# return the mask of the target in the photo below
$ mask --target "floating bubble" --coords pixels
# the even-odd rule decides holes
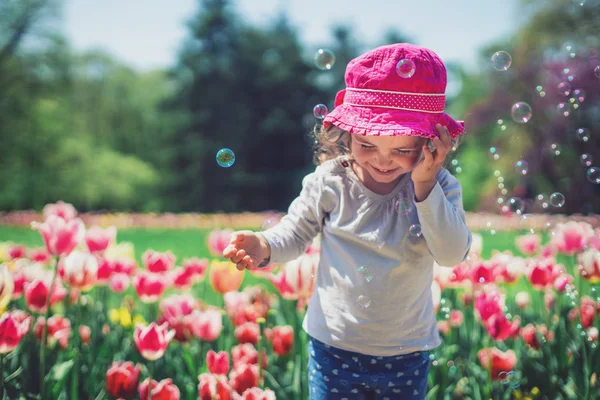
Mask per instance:
[[[325,49],[319,49],[315,54],[314,58],[314,62],[317,67],[321,70],[330,70],[335,63],[336,58],[334,54],[331,50]]]
[[[368,308],[371,304],[372,301],[371,300],[368,296],[363,295],[359,295],[357,299],[357,303],[360,304],[358,305],[364,308]]]
[[[595,166],[589,168],[586,172],[586,176],[588,180],[589,181],[596,184],[600,184],[600,168]]]
[[[490,147],[489,150],[489,152],[491,156],[494,160],[498,160],[500,158],[500,154],[497,148],[495,147]]]
[[[595,76],[599,78],[600,78],[600,65],[599,65],[595,67],[594,72]]]
[[[581,89],[574,89],[572,93],[574,100],[580,103],[584,102],[586,95],[585,91]]]
[[[529,166],[526,160],[520,160],[515,163],[515,168],[519,174],[523,175],[527,175],[527,174],[529,170]]]
[[[587,128],[578,128],[576,132],[577,138],[584,142],[587,142],[590,138],[590,130]]]
[[[565,203],[565,197],[562,193],[558,192],[556,192],[550,195],[550,203],[553,207],[562,208]]]
[[[416,67],[413,61],[409,59],[402,59],[397,63],[396,70],[399,76],[403,78],[408,78],[412,77],[415,72]]]
[[[491,60],[493,68],[499,71],[504,71],[508,70],[512,62],[512,58],[508,52],[502,51],[498,51],[492,55]]]
[[[219,150],[216,155],[216,160],[219,166],[226,168],[230,167],[234,164],[235,160],[235,155],[233,151],[231,149],[227,148],[222,148],[224,149]]]
[[[541,193],[543,194],[538,194],[536,197],[536,203],[540,205],[542,208],[546,209],[550,206],[549,205],[548,195]]]
[[[570,115],[570,111],[567,103],[563,102],[562,102],[557,105],[558,112],[562,114],[566,117]]]
[[[521,373],[517,371],[510,371],[512,372],[508,372],[505,378],[506,385],[514,389],[518,388],[520,386],[522,377]]]
[[[269,229],[277,225],[280,221],[279,217],[268,217],[270,218],[266,218],[261,225],[261,231],[264,231]]]
[[[593,161],[593,159],[591,155],[587,153],[580,155],[580,160],[583,166],[590,167]]]
[[[570,83],[566,82],[560,82],[557,87],[559,92],[560,93],[565,96],[569,96],[572,90],[572,87]]]
[[[501,383],[506,384],[506,380],[507,372],[503,371],[502,371],[498,374],[498,378]]]
[[[318,119],[324,119],[328,113],[328,109],[326,105],[322,104],[317,104],[313,109],[313,115]]]
[[[417,224],[412,224],[409,229],[409,233],[411,236],[420,237],[422,234],[422,230],[421,225]]]
[[[517,197],[511,197],[508,201],[507,203],[510,210],[511,211],[519,215],[523,214],[523,213],[525,209],[525,202],[521,199]]]
[[[394,208],[398,213],[402,215],[406,215],[410,213],[412,209],[413,205],[412,201],[405,197],[402,197],[396,201],[394,205]]]
[[[532,111],[531,107],[528,103],[524,102],[517,102],[512,106],[511,110],[511,114],[514,121],[518,123],[527,123],[531,119],[532,115]]]
[[[559,156],[560,155],[562,151],[562,147],[558,144],[556,143],[552,143],[549,148],[551,154],[555,156]]]
[[[371,282],[371,281],[373,278],[373,276],[369,268],[365,266],[359,266],[357,269],[357,270],[363,277],[367,282]]]

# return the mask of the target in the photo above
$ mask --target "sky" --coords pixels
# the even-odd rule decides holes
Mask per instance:
[[[378,45],[388,28],[393,28],[411,38],[415,43],[432,49],[446,62],[459,62],[469,69],[477,69],[479,49],[492,42],[506,40],[521,24],[518,0],[451,0],[234,0],[236,13],[247,22],[259,26],[271,23],[281,10],[286,10],[291,23],[296,29],[302,42],[307,49],[323,47],[332,42],[331,25],[341,23],[354,27],[353,35],[365,49]],[[186,21],[198,11],[200,0],[65,0],[63,31],[77,51],[102,47],[119,60],[140,71],[166,67],[174,64],[182,40],[188,35]]]

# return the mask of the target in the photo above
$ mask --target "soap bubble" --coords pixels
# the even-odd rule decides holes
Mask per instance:
[[[563,102],[562,102],[557,105],[558,112],[562,114],[562,115],[566,117],[570,115],[570,111],[567,103]]]
[[[315,65],[321,70],[330,70],[333,66],[335,62],[336,58],[334,54],[331,50],[325,49],[319,49],[315,54],[314,59]]]
[[[584,102],[586,95],[585,91],[581,89],[575,89],[572,93],[574,100],[580,103]]]
[[[549,206],[549,200],[547,195],[542,193],[536,196],[536,203],[540,205],[542,208],[547,209]]]
[[[585,142],[589,141],[590,137],[590,130],[587,128],[578,128],[576,132],[577,138],[584,142]]]
[[[364,279],[368,282],[372,282],[371,281],[373,278],[373,276],[369,268],[365,266],[359,266],[357,269],[357,270],[361,276],[362,275]]]
[[[217,162],[219,166],[226,168],[230,167],[234,164],[235,160],[235,155],[233,151],[232,150],[227,148],[223,148],[217,152],[216,159]]]
[[[532,115],[532,111],[531,107],[528,103],[524,102],[517,102],[512,106],[511,110],[511,114],[514,121],[518,123],[527,123],[531,119]]]
[[[495,160],[497,160],[500,158],[500,154],[497,148],[492,146],[492,147],[489,148],[489,152],[491,157]]]
[[[324,119],[328,113],[328,109],[326,105],[322,104],[319,104],[315,106],[313,110],[313,115],[318,119]]]
[[[412,77],[415,72],[416,67],[413,61],[409,59],[402,59],[397,63],[396,70],[399,76],[403,78],[408,78]]]
[[[411,236],[420,237],[422,234],[422,230],[421,225],[417,224],[412,224],[409,229],[409,233]]]
[[[565,96],[569,96],[572,90],[572,87],[570,83],[566,82],[560,82],[558,85],[558,92]]]
[[[560,208],[561,206],[562,208],[565,203],[565,198],[563,194],[559,192],[556,192],[550,195],[550,204],[555,207]]]
[[[559,156],[560,155],[562,151],[562,147],[558,144],[556,143],[552,143],[549,148],[551,154],[555,156]]]
[[[521,199],[517,197],[511,197],[508,201],[507,203],[510,210],[515,213],[519,215],[523,214],[523,213],[525,209],[525,202]]]
[[[261,231],[264,231],[269,229],[275,226],[280,223],[280,218],[278,217],[269,217],[264,220],[261,226]]]
[[[591,155],[587,153],[580,155],[580,160],[583,166],[590,167],[593,161],[593,159]]]
[[[515,168],[519,174],[523,175],[527,175],[529,168],[527,161],[523,160],[520,160],[515,163]]]
[[[594,72],[595,76],[599,78],[600,78],[600,65],[599,65],[595,67]]]
[[[402,215],[406,215],[410,213],[412,209],[413,205],[413,202],[411,201],[406,197],[401,197],[400,199],[396,200],[394,204],[394,208],[398,213]]]
[[[492,55],[491,59],[493,68],[499,71],[505,71],[511,66],[512,60],[510,54],[504,51],[498,51]]]
[[[596,184],[600,184],[600,168],[595,166],[589,168],[586,172],[586,176],[588,180],[589,181]]]
[[[372,301],[371,300],[368,296],[363,295],[359,295],[357,299],[357,303],[360,304],[358,305],[364,308],[368,308],[371,304]]]
[[[507,372],[505,379],[506,385],[514,389],[518,388],[520,386],[522,377],[520,372],[516,371],[512,371],[508,373]]]

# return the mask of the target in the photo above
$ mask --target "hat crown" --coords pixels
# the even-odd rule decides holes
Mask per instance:
[[[350,61],[346,69],[345,80],[347,88],[353,88],[418,93],[441,94],[445,93],[447,81],[447,72],[443,62],[435,52],[426,48],[406,43],[400,43],[378,47]],[[399,62],[405,59],[411,60],[415,65],[414,73],[411,77],[405,78],[399,75],[397,68]]]

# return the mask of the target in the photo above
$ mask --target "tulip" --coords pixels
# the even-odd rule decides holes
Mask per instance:
[[[490,369],[491,377],[494,380],[498,380],[500,372],[508,372],[514,369],[517,362],[516,354],[512,349],[505,352],[503,352],[495,347],[493,348],[484,348],[478,351],[478,358],[482,367]]]
[[[247,322],[235,328],[235,336],[239,343],[251,343],[256,345],[260,336],[260,329],[258,324],[253,322]]]
[[[79,328],[79,333],[81,340],[82,344],[89,344],[90,340],[91,333],[91,329],[89,326],[85,325],[80,325]]]
[[[579,271],[582,277],[588,281],[593,284],[600,282],[600,251],[596,249],[590,249],[578,255],[578,261],[580,265]]]
[[[35,312],[42,313],[46,313],[47,309],[47,301],[49,290],[49,284],[44,280],[37,279],[26,284],[24,289],[25,295],[25,301],[28,308]],[[50,297],[50,304],[51,306],[61,301],[66,297],[67,291],[59,282],[55,282],[52,288],[52,293]]]
[[[98,226],[93,226],[86,231],[85,239],[86,245],[90,253],[103,252],[111,245],[116,242],[116,227],[112,226],[105,229]]]
[[[52,215],[47,218],[45,222],[40,224],[36,222],[32,223],[32,227],[38,229],[42,235],[47,251],[52,255],[57,256],[70,254],[77,245],[84,239],[85,233],[85,226],[82,220],[77,218],[67,221],[60,217]]]
[[[13,246],[9,248],[9,256],[10,260],[16,260],[14,259],[24,258],[26,254],[26,247],[22,245],[13,245]]]
[[[258,352],[254,346],[250,343],[245,343],[232,347],[231,352],[233,363],[233,367],[236,368],[243,364],[254,364],[258,365]],[[261,359],[262,368],[265,369],[267,368],[267,361],[266,352],[263,348],[263,353]]]
[[[151,303],[158,301],[166,289],[167,285],[167,282],[164,276],[160,274],[146,271],[140,271],[133,277],[133,285],[138,296],[142,302]]]
[[[191,334],[185,319],[186,316],[191,314],[198,306],[197,301],[190,295],[173,295],[161,301],[159,307],[161,311],[162,315],[159,321],[168,323],[169,327],[175,331],[175,339],[182,342],[188,340]]]
[[[87,291],[93,288],[97,280],[98,264],[96,257],[89,253],[78,251],[73,251],[60,262],[59,267],[59,274],[64,282],[73,287],[83,291]]]
[[[207,373],[204,373],[198,376],[199,381],[198,390],[200,400],[212,400],[216,399],[223,400],[232,400],[231,390],[232,391],[227,377],[220,375],[215,375]]]
[[[32,249],[28,258],[35,262],[40,263],[44,265],[48,264],[51,258],[51,256],[44,247],[39,249]]]
[[[151,250],[147,250],[142,257],[143,262],[145,266],[149,271],[157,273],[161,273],[166,272],[174,267],[176,258],[170,251],[165,253],[157,252]]]
[[[439,332],[445,335],[447,335],[450,331],[450,325],[449,321],[445,320],[441,320],[437,321],[437,328]]]
[[[110,368],[108,369],[106,379],[106,388],[109,395],[116,398],[132,398],[135,394],[138,384],[141,368],[141,367],[138,363],[135,367],[130,361],[125,362],[122,361],[118,362],[113,362]]]
[[[589,327],[586,332],[588,336],[588,341],[593,342],[597,342],[598,340],[599,331],[598,328],[594,327]]]
[[[236,391],[239,394],[243,393],[245,390],[249,389],[258,385],[259,372],[258,365],[244,363],[240,364],[232,370],[229,377],[232,389]]]
[[[521,291],[516,294],[515,298],[515,302],[518,308],[523,309],[527,308],[530,304],[531,300],[531,295],[527,292]]]
[[[210,232],[207,238],[207,245],[209,250],[213,255],[217,257],[221,257],[223,251],[231,241],[231,237],[233,230],[228,229],[226,230],[214,230]]]
[[[15,287],[15,284],[12,273],[9,271],[8,266],[2,264],[0,267],[0,310],[4,310],[12,299]]]
[[[168,345],[175,335],[175,331],[171,330],[168,330],[168,324],[158,325],[154,322],[147,326],[138,325],[134,333],[134,340],[141,355],[145,358],[152,361],[161,358],[164,354]]]
[[[263,389],[256,387],[252,387],[254,388],[250,388],[243,392],[241,400],[276,400],[275,394],[272,390],[268,389],[263,390]]]
[[[209,266],[209,261],[205,258],[201,259],[195,258],[190,258],[183,261],[183,269],[193,276],[195,280],[200,280],[205,274]]]
[[[287,284],[295,294],[297,298],[302,298],[307,299],[311,297],[314,287],[319,259],[319,255],[304,254],[296,259],[285,264],[283,268],[283,272],[285,276],[285,280]]]
[[[115,273],[110,277],[109,282],[109,286],[112,291],[116,293],[123,293],[129,287],[130,283],[130,279],[128,275],[123,273]]]
[[[0,354],[5,354],[14,350],[28,331],[31,323],[31,318],[24,312],[19,310],[4,313],[0,318]]]
[[[239,289],[243,280],[244,275],[244,271],[238,271],[235,264],[228,261],[213,261],[211,265],[209,274],[210,278],[210,282],[214,290],[219,293],[223,294],[230,291],[235,291]]]
[[[523,254],[528,255],[532,255],[539,251],[541,244],[541,236],[536,234],[527,234],[529,235],[520,236],[516,238],[516,243],[517,247]]]
[[[140,400],[152,399],[153,400],[180,400],[180,392],[177,386],[173,384],[171,379],[165,379],[158,382],[149,378],[147,378],[140,384],[138,389]]]
[[[195,336],[202,340],[211,342],[216,340],[219,336],[223,328],[222,315],[220,311],[215,309],[208,309],[203,311],[195,310],[190,314],[184,317],[185,324],[192,333]]]
[[[209,350],[207,354],[206,359],[208,369],[212,374],[221,375],[225,375],[228,373],[230,364],[229,357],[229,353],[225,351],[219,351],[217,354],[214,350]]]
[[[528,279],[534,288],[539,289],[544,289],[552,286],[556,278],[565,270],[561,265],[556,265],[554,258],[546,258],[544,259],[532,260],[529,266],[526,274]]]
[[[462,311],[458,310],[452,310],[450,313],[449,319],[451,327],[458,327],[462,325],[464,321],[464,316]]]
[[[290,353],[293,347],[294,341],[294,334],[292,326],[286,325],[288,326],[277,326],[273,328],[271,341],[274,352],[280,356],[286,355]]]
[[[580,300],[580,310],[579,308],[580,314],[581,324],[584,329],[586,329],[592,326],[595,318],[595,301],[591,297],[587,296],[582,296]]]
[[[503,341],[509,338],[518,336],[520,321],[518,320],[512,322],[508,321],[505,314],[501,313],[497,313],[490,316],[484,323],[486,328],[488,332],[491,337],[498,341]]]
[[[47,330],[47,347],[54,347],[58,343],[64,350],[68,345],[72,330],[70,321],[65,317],[58,315],[54,315],[48,319]],[[39,317],[34,328],[34,332],[38,339],[43,340],[43,330],[45,329],[46,321],[45,317]]]
[[[483,293],[479,294],[475,300],[475,308],[479,317],[482,321],[486,321],[491,316],[502,312],[502,308],[504,304],[504,302],[499,292],[495,290],[493,290],[487,293]]]
[[[14,289],[12,296],[13,300],[20,298],[23,294],[24,290],[24,287],[27,282],[26,275],[22,272],[18,271],[13,273]],[[3,299],[2,294],[4,289],[1,288],[2,284],[0,282],[0,302]]]
[[[45,219],[47,219],[51,216],[56,216],[61,218],[66,221],[70,221],[76,218],[77,212],[73,205],[59,200],[56,204],[47,204],[43,209],[43,214]]]
[[[551,243],[556,250],[561,253],[570,255],[582,252],[588,241],[594,237],[594,230],[590,224],[583,222],[570,221],[564,224],[558,224],[552,234]]]

